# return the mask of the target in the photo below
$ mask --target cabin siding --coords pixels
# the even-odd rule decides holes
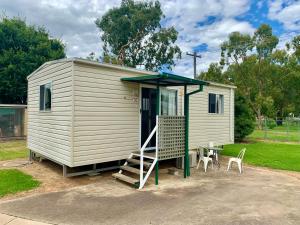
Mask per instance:
[[[35,152],[51,159],[59,163],[72,166],[71,149],[71,129],[72,123],[71,119],[72,107],[72,62],[61,62],[48,65],[46,66],[31,76],[28,80],[28,148]],[[40,85],[52,82],[52,103],[50,112],[41,112],[39,109],[39,103]]]
[[[190,96],[190,105],[189,140],[189,148],[192,149],[198,148],[200,146],[207,146],[210,141],[214,142],[215,145],[223,145],[233,143],[234,117],[234,89],[225,87],[222,87],[211,85],[207,86],[204,86],[203,92],[197,93]],[[208,94],[210,93],[220,94],[224,95],[224,114],[212,114],[208,113]],[[196,86],[192,88],[189,88],[189,91],[196,90]]]
[[[136,73],[123,71],[117,69],[101,68],[91,65],[87,65],[75,62],[74,67],[74,134],[73,138],[74,144],[74,166],[104,162],[123,159],[127,158],[131,152],[139,149],[140,136],[139,117],[139,85],[119,81],[123,77],[132,77],[140,75]]]
[[[105,66],[100,67],[96,64],[89,64],[74,60],[75,61],[64,61],[46,64],[28,78],[28,148],[59,163],[72,167],[91,164],[126,159],[132,151],[140,150],[140,91],[141,85],[133,83],[120,81],[121,78],[150,74],[146,72],[141,72]],[[189,133],[190,149],[196,148],[200,145],[207,146],[209,141],[213,141],[217,146],[234,142],[234,89],[230,87],[224,87],[216,85],[204,86],[204,91],[190,96],[190,129]],[[52,112],[39,112],[39,86],[52,81]],[[224,94],[224,114],[208,114],[208,93]],[[182,87],[170,87],[178,90],[178,115],[184,115],[184,92]],[[199,87],[189,87],[189,92],[198,88]]]

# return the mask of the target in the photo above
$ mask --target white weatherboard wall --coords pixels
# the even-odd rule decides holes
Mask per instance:
[[[140,140],[140,115],[139,96],[140,84],[119,81],[123,77],[132,77],[146,75],[155,75],[156,73],[109,65],[105,65],[78,59],[64,59],[45,64],[28,77],[28,148],[49,158],[54,161],[71,167],[111,161],[127,158],[131,152],[139,150]],[[219,145],[233,143],[234,119],[234,89],[220,85],[204,86],[203,92],[190,96],[190,149],[196,148],[200,145],[206,146],[210,140]],[[39,112],[39,97],[40,85],[52,82],[52,107],[51,112]],[[208,114],[208,96],[209,92],[224,95],[224,114],[219,115]],[[183,90],[178,91],[178,112],[181,116],[183,112]],[[198,87],[192,87],[189,91],[194,90]]]
[[[215,145],[220,145],[229,144],[234,142],[234,88],[230,87],[220,86],[212,84],[204,87],[203,92],[196,93],[190,96],[190,104],[189,141],[189,145],[190,149],[194,149],[200,146],[207,146],[210,141],[214,142]],[[208,113],[208,93],[220,94],[224,95],[224,114],[212,114]],[[192,87],[194,88],[189,88],[189,92],[198,88],[199,87]]]
[[[28,148],[49,158],[60,163],[70,166],[72,165],[72,161],[71,157],[72,153],[71,143],[72,111],[72,62],[60,62],[52,64],[46,65],[28,78]],[[39,102],[40,86],[50,82],[52,83],[52,107],[51,112],[39,112]]]
[[[128,72],[116,69],[100,68],[97,66],[75,63],[74,66],[74,160],[74,166],[124,159],[128,157],[131,152],[139,150],[139,85],[120,81],[121,77],[132,77],[142,75],[139,73]]]

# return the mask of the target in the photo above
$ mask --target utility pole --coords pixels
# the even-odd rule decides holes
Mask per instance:
[[[196,62],[197,58],[201,58],[201,55],[197,55],[197,53],[195,52],[191,53],[187,52],[186,54],[189,56],[193,56],[194,70],[194,79],[195,79],[197,75],[196,72],[197,74],[196,69]]]

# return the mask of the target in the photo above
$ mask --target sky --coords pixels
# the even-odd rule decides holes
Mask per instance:
[[[195,51],[203,57],[197,61],[197,72],[206,71],[210,63],[220,61],[220,46],[222,42],[226,40],[228,36],[231,32],[238,31],[244,33],[252,34],[259,25],[263,23],[267,23],[271,25],[274,33],[279,37],[279,43],[278,48],[283,48],[286,42],[291,40],[292,37],[300,34],[300,1],[286,0],[278,0],[274,1],[268,0],[261,1],[247,0],[160,0],[163,13],[165,14],[165,19],[161,22],[163,26],[174,26],[179,33],[177,44],[183,52],[182,59],[176,61],[176,65],[173,69],[174,72],[181,75],[192,77],[193,71],[193,62],[191,57],[186,55],[186,52]],[[67,57],[87,57],[92,51],[101,56],[102,47],[101,34],[95,24],[95,20],[103,15],[111,8],[119,6],[121,0],[42,0],[0,0],[0,13],[9,17],[18,16],[25,19],[28,24],[43,26],[49,31],[51,37],[61,39],[66,45],[66,49]]]

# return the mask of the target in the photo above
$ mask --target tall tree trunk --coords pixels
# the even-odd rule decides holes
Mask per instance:
[[[256,111],[258,124],[258,129],[262,130],[263,126],[263,122],[261,113],[261,109],[259,107]]]

